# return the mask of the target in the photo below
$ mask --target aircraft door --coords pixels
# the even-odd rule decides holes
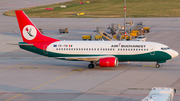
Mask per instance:
[[[150,55],[155,55],[155,46],[153,45],[151,46],[150,47]]]
[[[43,52],[44,54],[48,54],[48,51],[46,51],[47,47],[47,45],[44,45],[43,48]]]

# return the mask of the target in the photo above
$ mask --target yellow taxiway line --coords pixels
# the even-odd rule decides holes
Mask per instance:
[[[24,93],[27,93],[31,91],[46,85],[60,79],[65,77],[77,71],[75,71],[75,70],[67,74],[62,76],[50,81],[38,86],[27,91]],[[22,95],[24,94],[22,93],[20,94],[19,94],[13,97],[6,100],[7,101],[9,101]]]

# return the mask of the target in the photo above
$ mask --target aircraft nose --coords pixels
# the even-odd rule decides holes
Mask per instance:
[[[179,54],[177,51],[173,50],[172,50],[170,54],[172,58],[174,58],[178,56]]]

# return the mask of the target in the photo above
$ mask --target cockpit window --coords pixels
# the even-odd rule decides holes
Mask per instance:
[[[164,48],[166,47],[162,47],[161,50],[167,50],[171,48],[168,47]]]

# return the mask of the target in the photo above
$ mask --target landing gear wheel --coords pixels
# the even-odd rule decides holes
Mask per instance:
[[[159,62],[157,62],[156,67],[157,68],[161,67],[160,66]]]
[[[94,68],[94,64],[89,64],[88,67],[89,69],[93,69]]]
[[[156,64],[156,68],[159,68],[161,66],[158,64]]]
[[[156,68],[159,68],[161,65],[160,66],[159,61],[157,61],[156,64]]]

